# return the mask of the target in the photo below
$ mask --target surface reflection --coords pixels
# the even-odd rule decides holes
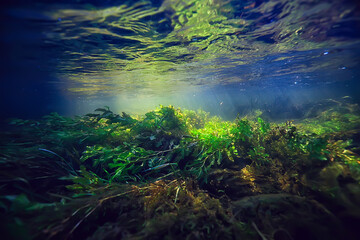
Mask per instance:
[[[42,103],[43,108],[58,111],[54,105],[58,104],[61,111],[67,101],[73,102],[83,98],[88,102],[98,98],[121,99],[144,99],[151,98],[159,104],[170,102],[181,105],[176,96],[192,95],[193,92],[206,92],[210,89],[238,86],[237,91],[246,91],[249,85],[260,88],[302,86],[354,81],[358,76],[359,57],[360,7],[355,1],[326,1],[316,2],[308,0],[289,1],[281,0],[264,1],[264,0],[252,1],[165,0],[161,1],[83,1],[55,3],[40,0],[35,4],[10,5],[2,9],[3,21],[10,24],[2,28],[5,37],[1,39],[5,54],[9,60],[1,64],[8,73],[7,82],[11,81],[15,83],[7,95],[18,95],[22,93],[14,86],[21,85],[26,89],[31,89],[35,78],[44,88],[50,98],[54,98],[52,108]],[[30,101],[35,93],[28,95],[22,94],[24,101]],[[39,101],[49,103],[49,99]],[[198,105],[194,101],[191,106]]]

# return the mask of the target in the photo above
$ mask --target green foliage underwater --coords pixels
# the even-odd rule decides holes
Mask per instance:
[[[354,104],[333,101],[328,109],[313,107],[304,120],[290,121],[279,123],[269,122],[261,112],[229,121],[225,121],[206,112],[181,109],[170,106],[162,106],[141,116],[131,116],[125,113],[116,114],[107,107],[96,109],[94,113],[71,118],[53,113],[37,121],[12,119],[6,131],[1,132],[0,173],[0,192],[1,232],[10,239],[263,239],[358,239],[357,229],[360,218],[360,120],[359,107]]]

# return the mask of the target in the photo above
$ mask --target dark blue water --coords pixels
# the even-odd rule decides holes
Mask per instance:
[[[162,104],[194,109],[201,108],[212,113],[231,119],[238,114],[245,114],[255,109],[266,111],[273,118],[302,118],[302,107],[324,99],[350,96],[354,102],[359,102],[360,52],[359,38],[360,26],[359,22],[360,12],[359,3],[352,1],[232,1],[226,6],[216,3],[209,6],[204,3],[203,8],[215,9],[222,20],[209,21],[210,28],[201,32],[201,23],[205,21],[199,8],[189,0],[188,8],[198,12],[198,17],[189,15],[187,20],[178,20],[182,15],[171,1],[19,1],[2,5],[1,12],[1,119],[12,117],[36,118],[54,111],[67,115],[83,114],[105,105],[119,112],[142,113]],[[228,32],[222,32],[220,26],[227,26]]]

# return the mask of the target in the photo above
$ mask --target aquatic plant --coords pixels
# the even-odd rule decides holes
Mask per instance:
[[[307,130],[305,121],[300,124],[290,121],[283,123],[270,123],[258,116],[251,118],[239,117],[233,121],[225,121],[201,111],[184,110],[170,106],[162,106],[141,116],[131,116],[125,113],[116,114],[107,107],[96,109],[95,113],[69,118],[54,113],[36,121],[12,119],[13,130],[1,134],[0,169],[1,173],[0,206],[10,224],[19,229],[29,226],[34,236],[51,238],[76,238],[86,233],[94,238],[102,236],[147,239],[156,237],[159,231],[170,238],[174,236],[212,238],[222,236],[230,238],[237,231],[239,235],[252,238],[261,231],[266,231],[258,220],[253,223],[233,218],[234,210],[229,202],[248,196],[270,193],[288,193],[313,197],[317,199],[331,199],[334,195],[338,198],[333,204],[348,210],[356,204],[345,190],[336,191],[330,187],[323,187],[320,183],[328,181],[330,185],[339,188],[345,184],[351,193],[356,192],[355,184],[360,182],[360,159],[357,153],[356,130],[334,128],[322,134]],[[38,218],[32,222],[28,221],[41,208],[42,213],[49,212],[51,219]],[[21,201],[25,207],[15,208]],[[133,222],[125,221],[130,215]],[[338,183],[342,178],[347,180],[342,183]],[[319,117],[315,117],[312,121],[318,121]]]

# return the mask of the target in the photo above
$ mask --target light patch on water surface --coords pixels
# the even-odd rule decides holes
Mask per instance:
[[[45,28],[43,32],[45,38],[43,44],[58,49],[59,60],[55,71],[60,74],[117,71],[125,71],[156,67],[167,62],[171,64],[181,64],[202,61],[212,64],[212,60],[223,57],[239,61],[234,64],[250,64],[257,58],[265,57],[270,54],[283,53],[295,50],[300,51],[329,47],[334,47],[342,45],[345,38],[348,42],[355,41],[348,26],[344,26],[341,34],[337,37],[338,26],[347,22],[353,22],[355,27],[357,20],[352,17],[358,11],[355,5],[346,5],[339,3],[324,3],[316,4],[308,0],[296,1],[275,0],[271,1],[226,1],[190,0],[185,1],[175,0],[164,0],[161,5],[156,5],[149,1],[126,1],[116,5],[106,6],[96,6],[89,4],[54,4],[37,13],[33,10],[26,14],[25,10],[16,16],[24,15],[35,16],[46,21]],[[328,39],[325,34],[332,34]]]
[[[201,106],[219,112],[252,102],[244,97],[256,99],[249,94],[256,87],[261,95],[263,89],[294,87],[301,89],[314,85],[322,87],[338,82],[356,81],[358,77],[359,55],[359,8],[355,3],[339,1],[315,2],[311,0],[231,1],[185,0],[139,1],[134,0],[87,4],[80,1],[71,4],[41,3],[31,6],[9,8],[0,12],[11,19],[3,41],[5,48],[9,48],[9,67],[15,75],[25,69],[24,76],[20,73],[18,79],[30,79],[25,86],[30,88],[32,79],[50,86],[49,96],[62,94],[64,101],[81,99],[79,105],[112,105],[120,110],[129,106],[140,111],[145,105],[147,109],[159,104],[185,106]],[[224,97],[216,90],[235,86],[236,94]],[[35,72],[41,72],[44,79],[37,79]],[[71,106],[75,104],[69,104],[69,111],[74,112]],[[15,25],[20,29],[11,29]],[[193,97],[194,92],[200,93]]]
[[[164,64],[158,63],[160,64],[147,67],[145,63],[142,69],[137,69],[130,71],[114,71],[95,73],[89,73],[85,75],[79,74],[68,75],[64,80],[67,85],[64,94],[76,94],[91,97],[101,94],[112,96],[116,96],[120,94],[143,94],[148,95],[171,94],[175,92],[188,91],[192,91],[193,88],[206,85],[210,86],[216,84],[218,81],[210,81],[210,78],[206,79],[205,72],[194,64],[175,65],[164,62]]]

